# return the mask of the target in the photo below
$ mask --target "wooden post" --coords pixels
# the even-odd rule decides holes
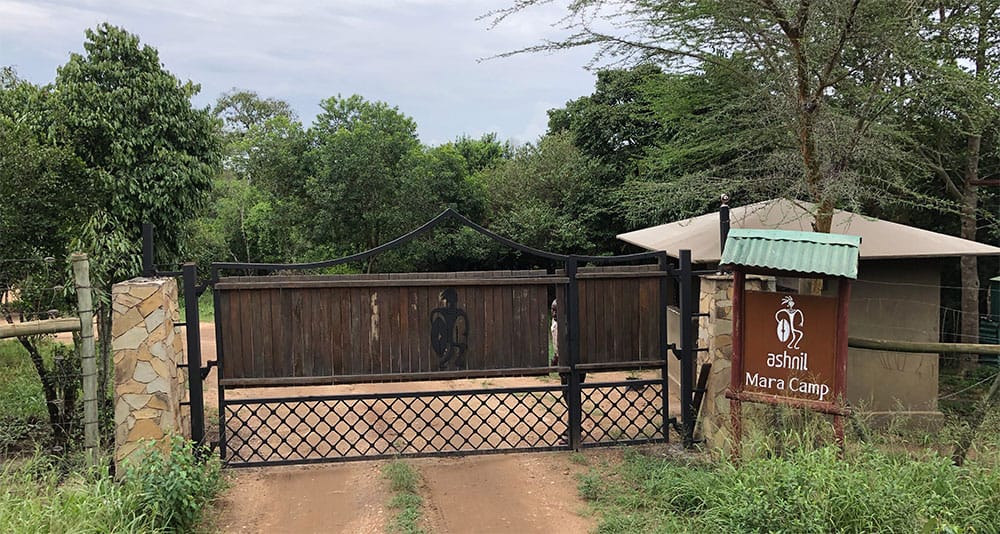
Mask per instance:
[[[78,319],[74,317],[69,317],[65,318],[50,319],[8,324],[0,324],[0,339],[15,337],[80,331],[80,324]]]
[[[744,342],[744,316],[743,309],[745,294],[745,273],[738,269],[733,272],[733,295],[732,299],[733,313],[733,330],[732,339],[730,401],[730,416],[732,435],[732,446],[731,457],[734,461],[738,461],[741,455],[742,435],[742,402],[738,396],[742,391],[742,377]]]
[[[87,461],[92,466],[97,464],[98,448],[98,397],[96,357],[93,330],[93,304],[89,273],[89,262],[86,254],[74,253],[71,258],[78,303],[81,345],[80,350],[82,367],[84,422],[84,445]]]

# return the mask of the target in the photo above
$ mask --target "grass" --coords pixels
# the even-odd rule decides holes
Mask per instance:
[[[390,524],[391,531],[403,534],[422,534],[426,532],[419,526],[422,515],[422,506],[423,502],[419,492],[420,477],[414,468],[409,464],[401,460],[395,460],[385,465],[382,469],[383,476],[389,482],[393,495],[389,503],[389,507],[397,511]]]
[[[225,485],[218,461],[202,463],[195,459],[189,445],[177,441],[169,456],[160,461],[144,462],[133,472],[118,481],[103,468],[89,468],[84,466],[79,456],[56,458],[39,454],[18,460],[6,462],[0,470],[0,532],[20,533],[39,532],[129,532],[142,533],[211,531],[211,503]]]
[[[49,422],[42,385],[26,350],[16,340],[0,341],[0,457],[4,456],[10,451],[26,447],[30,450],[34,444],[43,440],[47,435]],[[52,343],[44,343],[42,347],[43,358],[49,358]],[[46,363],[51,366],[51,359]]]
[[[214,322],[214,300],[211,288],[209,288],[198,298],[199,322]],[[180,296],[178,304],[182,321],[185,313],[185,301],[182,294]]]
[[[998,532],[1000,525],[1000,457],[994,449],[959,467],[933,449],[915,450],[893,446],[887,439],[849,446],[841,459],[840,450],[812,434],[795,429],[778,436],[756,435],[745,440],[744,454],[738,465],[725,457],[709,455],[654,455],[635,449],[628,450],[620,462],[593,467],[579,478],[579,491],[600,519],[598,533],[769,532],[819,533],[834,532],[953,532],[971,533]],[[775,448],[774,439],[783,441]]]

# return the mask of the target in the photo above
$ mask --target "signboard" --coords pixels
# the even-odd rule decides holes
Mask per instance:
[[[838,298],[771,292],[746,291],[743,310],[744,332],[741,378],[743,391],[829,404],[836,402],[836,383],[838,304]]]

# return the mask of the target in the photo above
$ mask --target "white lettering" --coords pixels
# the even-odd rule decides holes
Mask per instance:
[[[823,401],[830,391],[830,385],[825,384],[806,382],[794,377],[789,380],[789,389],[801,393],[818,396],[819,400]]]
[[[770,389],[785,390],[785,383],[784,379],[771,377],[762,376],[757,373],[750,374],[752,373],[746,372],[746,385],[766,389]]]
[[[804,352],[798,355],[789,355],[786,350],[779,354],[773,353],[769,353],[766,361],[766,365],[771,368],[775,368],[790,369],[804,371],[808,371],[808,353]]]

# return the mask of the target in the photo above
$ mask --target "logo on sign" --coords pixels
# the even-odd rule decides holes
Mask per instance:
[[[802,310],[796,309],[794,300],[791,295],[786,295],[780,302],[786,307],[778,310],[775,314],[775,319],[777,323],[776,333],[778,338],[782,343],[787,343],[787,348],[798,349],[804,334],[799,328],[804,327],[804,315]]]

